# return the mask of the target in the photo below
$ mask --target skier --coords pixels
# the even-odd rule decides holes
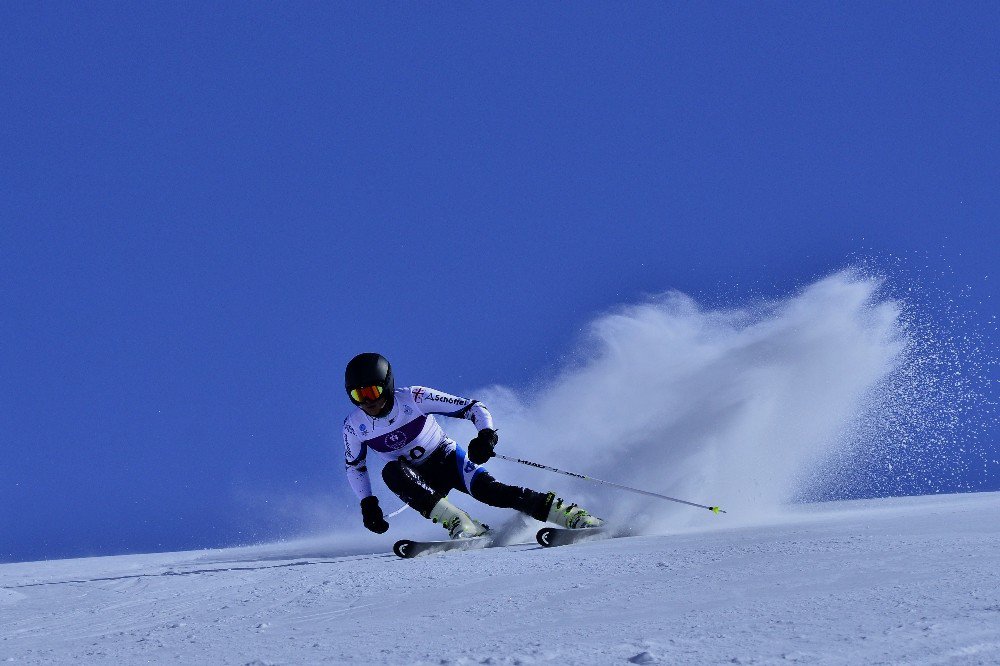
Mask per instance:
[[[496,480],[481,465],[494,455],[498,439],[491,415],[483,403],[419,386],[395,389],[391,366],[386,358],[376,353],[363,353],[352,359],[345,369],[345,388],[351,400],[357,407],[344,421],[344,438],[348,481],[359,498],[364,526],[375,533],[384,533],[389,527],[372,489],[366,465],[367,449],[372,449],[389,461],[383,468],[382,475],[387,487],[423,516],[443,526],[453,539],[485,535],[488,528],[451,503],[446,497],[450,490],[456,489],[492,506],[515,509],[536,519],[569,528],[594,528],[603,522],[575,504],[566,504],[552,492],[544,493],[526,488],[507,485]],[[479,431],[466,450],[447,437],[435,418],[435,414],[470,420]]]

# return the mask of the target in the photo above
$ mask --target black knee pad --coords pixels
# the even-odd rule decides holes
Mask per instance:
[[[382,476],[387,487],[409,505],[427,518],[433,506],[444,496],[433,490],[412,466],[399,460],[388,462],[383,468]]]

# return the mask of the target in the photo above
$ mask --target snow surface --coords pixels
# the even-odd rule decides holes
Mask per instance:
[[[551,549],[527,545],[400,560],[388,553],[356,554],[318,540],[230,550],[126,556],[0,565],[0,662],[284,664],[319,663],[427,664],[838,663],[1000,664],[1000,492],[802,505],[754,526],[705,513],[700,527],[671,534],[602,541]]]
[[[355,500],[260,493],[291,524],[326,537],[247,548],[0,565],[0,663],[406,664],[853,663],[1000,664],[1000,494],[945,495],[805,505],[799,499],[951,489],[978,460],[956,426],[988,417],[974,391],[953,378],[969,374],[901,302],[883,296],[880,280],[845,271],[819,281],[787,299],[728,310],[707,309],[674,292],[600,316],[575,359],[536,386],[513,389],[497,386],[477,392],[497,417],[504,453],[701,503],[721,505],[731,513],[717,515],[501,461],[489,463],[498,480],[557,493],[612,521],[625,522],[646,535],[546,550],[532,544],[399,560],[388,551],[394,538],[441,538],[443,531],[409,510],[393,517],[387,536],[363,532]],[[511,515],[456,494],[453,499],[480,519],[497,526]],[[456,441],[469,441],[471,423],[441,419]],[[373,467],[374,486],[388,512],[398,506]],[[331,460],[340,461],[339,436],[332,435]],[[529,542],[538,524],[519,535]]]

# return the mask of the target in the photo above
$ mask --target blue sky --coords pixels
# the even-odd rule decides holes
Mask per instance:
[[[290,489],[351,501],[342,477],[337,429],[348,406],[342,390],[342,365],[358,351],[378,350],[390,357],[402,380],[461,392],[489,384],[526,385],[558,366],[595,313],[672,288],[716,304],[786,293],[859,257],[896,257],[958,298],[995,346],[1000,193],[1000,9],[996,3],[529,3],[505,5],[305,3],[21,3],[0,7],[0,221],[0,295],[2,558],[17,559],[219,545],[278,535],[288,528],[258,499]]]

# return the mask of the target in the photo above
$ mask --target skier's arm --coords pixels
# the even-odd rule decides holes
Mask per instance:
[[[377,499],[373,494],[366,464],[367,446],[356,434],[353,427],[345,420],[344,427],[345,459],[345,468],[349,483],[360,500],[363,521],[366,528],[380,534],[388,530],[389,526],[385,520]]]
[[[476,426],[477,430],[494,429],[492,416],[484,404],[478,401],[449,394],[428,387],[415,386],[411,388],[415,403],[423,414],[436,414],[469,420]]]
[[[345,459],[345,470],[350,485],[360,500],[373,495],[366,464],[367,446],[356,434],[353,427],[345,420],[344,429]]]
[[[498,440],[491,414],[484,404],[476,400],[472,400],[444,393],[429,387],[412,387],[414,401],[424,414],[440,414],[456,418],[462,418],[472,421],[479,431],[476,437],[469,443],[468,450],[469,458],[476,464],[483,464],[495,455],[494,450]]]

